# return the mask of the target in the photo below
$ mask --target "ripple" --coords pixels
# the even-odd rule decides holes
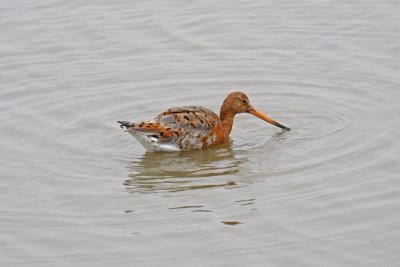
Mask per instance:
[[[74,266],[83,263],[108,266],[151,265],[197,265],[200,259],[207,265],[253,265],[322,266],[328,261],[340,266],[398,266],[396,230],[399,224],[399,113],[399,8],[395,1],[383,1],[365,4],[354,1],[299,1],[290,3],[254,1],[217,2],[149,1],[98,1],[86,4],[76,1],[41,0],[32,2],[3,1],[1,12],[0,111],[1,178],[0,195],[2,207],[0,226],[4,231],[1,249],[4,253],[0,265]],[[208,150],[172,154],[146,153],[139,143],[122,131],[114,121],[147,119],[174,105],[202,105],[217,111],[227,93],[235,90],[245,91],[256,108],[293,130],[288,133],[246,114],[237,116],[229,143]]]
[[[241,222],[237,221],[222,221],[220,222],[226,225],[235,226],[233,225],[243,224]]]

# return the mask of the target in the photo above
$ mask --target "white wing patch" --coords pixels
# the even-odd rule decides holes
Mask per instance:
[[[166,151],[170,152],[175,151],[181,151],[181,149],[176,146],[176,145],[168,143],[159,143],[159,139],[158,138],[153,136],[154,135],[147,135],[130,132],[129,132],[132,136],[136,138],[144,147],[147,151]]]

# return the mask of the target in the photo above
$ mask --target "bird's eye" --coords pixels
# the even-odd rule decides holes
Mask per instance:
[[[248,102],[246,100],[242,100],[242,103],[245,104]]]

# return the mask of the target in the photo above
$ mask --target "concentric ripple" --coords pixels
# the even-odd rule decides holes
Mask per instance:
[[[1,266],[250,266],[399,266],[400,144],[400,75],[400,6],[398,1],[146,1],[76,1],[38,0],[34,1],[2,1],[0,8],[0,148],[0,190]],[[172,106],[203,105],[218,113],[222,101],[230,91],[245,91],[254,107],[291,129],[289,133],[247,114],[237,115],[229,142],[211,149],[181,153],[147,153],[137,141],[118,127],[117,120],[137,121],[151,118]]]

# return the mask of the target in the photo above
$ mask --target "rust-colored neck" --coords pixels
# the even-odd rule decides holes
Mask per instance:
[[[222,104],[220,112],[220,117],[224,131],[225,138],[227,138],[229,135],[231,131],[233,125],[233,121],[234,117],[236,114],[230,107],[230,106],[226,101]]]

